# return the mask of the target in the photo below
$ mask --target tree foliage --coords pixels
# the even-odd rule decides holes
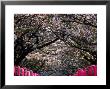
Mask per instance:
[[[28,64],[26,65],[24,61],[25,58],[25,61],[30,61],[32,59],[28,59],[30,54],[35,54],[38,56],[36,58],[34,58],[36,61],[36,65],[39,58],[39,55],[40,55],[40,59],[44,60],[46,60],[40,63],[44,64],[41,66],[43,67],[39,69],[46,72],[49,71],[54,71],[55,72],[51,75],[57,75],[55,71],[64,71],[64,70],[68,73],[70,73],[75,71],[77,68],[84,67],[91,64],[96,64],[97,62],[97,15],[95,14],[15,14],[14,17],[14,33],[15,37],[14,46],[14,61],[15,65],[30,66]],[[32,63],[30,64],[31,66],[35,64],[35,61],[31,61]],[[60,75],[65,74],[67,73],[60,73],[57,72],[59,76]],[[69,68],[71,70],[68,72],[68,71]],[[35,53],[40,53],[38,55]],[[34,71],[35,69],[37,67],[34,67]],[[28,57],[28,58],[25,57],[29,56]]]

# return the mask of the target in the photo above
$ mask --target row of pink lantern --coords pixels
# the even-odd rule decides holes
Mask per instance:
[[[14,76],[41,76],[37,73],[32,72],[34,71],[28,69],[24,67],[22,68],[19,66],[14,66]]]
[[[72,76],[97,76],[97,66],[95,65],[90,65],[92,66],[88,66],[87,68],[82,69],[78,69],[75,74],[71,75]]]

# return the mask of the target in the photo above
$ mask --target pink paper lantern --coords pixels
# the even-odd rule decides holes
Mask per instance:
[[[30,70],[30,76],[33,76],[33,72],[34,71]]]
[[[24,68],[21,68],[21,76],[24,76]]]
[[[16,67],[14,65],[14,76],[16,76]]]
[[[93,76],[94,75],[94,71],[92,66],[90,66],[87,68],[88,72],[88,76]]]
[[[27,76],[27,70],[28,69],[24,68],[24,76]]]
[[[27,71],[27,76],[30,76],[30,71]]]
[[[20,66],[17,67],[17,73],[18,71],[17,75],[20,76]]]
[[[92,66],[94,72],[93,76],[97,76],[97,66],[93,65]]]

